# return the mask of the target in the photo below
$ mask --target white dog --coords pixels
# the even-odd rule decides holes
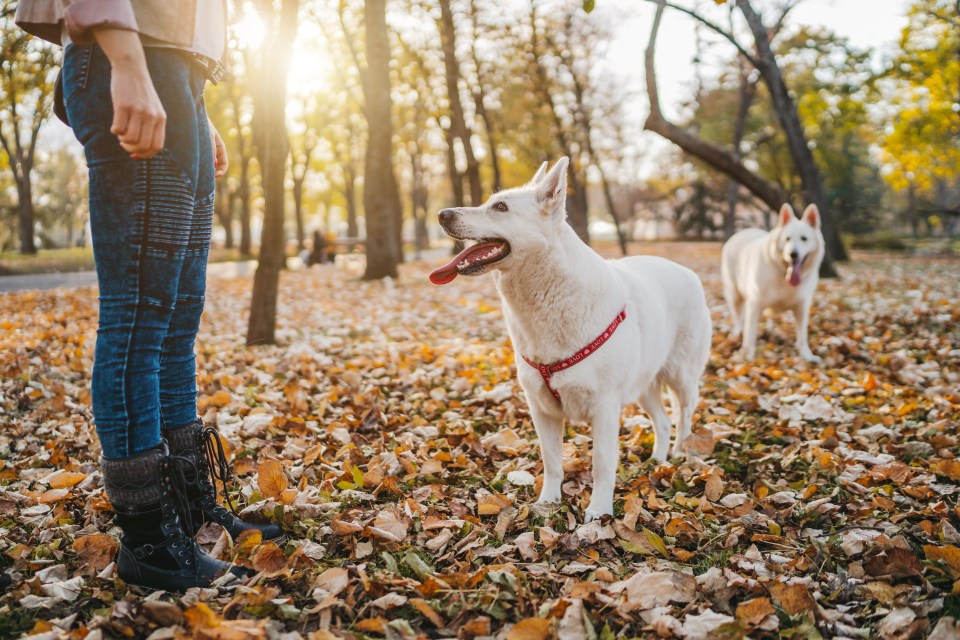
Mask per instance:
[[[824,242],[820,227],[820,218],[817,206],[810,204],[798,221],[790,204],[784,204],[779,211],[779,225],[769,233],[760,229],[745,229],[732,236],[723,246],[721,259],[724,294],[732,316],[734,337],[743,334],[740,354],[745,360],[754,357],[760,315],[764,309],[792,310],[796,325],[796,347],[801,357],[810,362],[820,361],[809,347],[807,335],[810,309],[819,278],[819,269],[824,256]]]
[[[679,454],[691,429],[691,420],[699,399],[699,381],[711,348],[711,322],[701,283],[693,271],[658,257],[633,257],[607,262],[585,244],[567,223],[565,209],[567,158],[562,158],[547,174],[545,162],[528,185],[498,193],[481,206],[442,210],[438,217],[446,233],[458,239],[479,241],[430,275],[433,283],[446,284],[459,275],[475,275],[495,270],[507,325],[517,357],[518,378],[525,392],[540,443],[545,476],[538,502],[556,502],[561,500],[563,419],[590,420],[593,431],[593,492],[585,517],[586,522],[612,512],[614,488],[619,457],[619,430],[622,405],[639,400],[654,424],[653,459],[665,460],[669,450],[671,426],[660,396],[665,385],[671,392],[677,430],[674,452]]]

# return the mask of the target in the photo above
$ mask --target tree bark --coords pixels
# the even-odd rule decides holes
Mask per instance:
[[[283,0],[280,10],[279,26],[274,34],[265,63],[260,69],[255,97],[255,108],[259,116],[254,122],[262,127],[258,138],[264,197],[264,219],[258,265],[255,275],[247,335],[248,344],[273,344],[275,340],[276,312],[280,272],[285,265],[284,204],[284,187],[288,140],[285,121],[286,85],[293,44],[296,37],[299,0]]]
[[[818,205],[827,251],[821,269],[821,276],[836,277],[833,260],[847,260],[847,255],[831,212],[830,205],[823,193],[823,183],[803,128],[795,102],[790,94],[770,44],[769,34],[760,16],[753,8],[748,0],[737,0],[737,6],[744,16],[754,38],[757,54],[758,69],[769,91],[775,112],[787,138],[789,149],[802,183],[805,204],[814,203]]]
[[[444,62],[446,84],[451,116],[451,134],[461,141],[467,165],[465,174],[470,186],[472,206],[479,206],[483,201],[483,196],[478,163],[472,147],[472,133],[466,122],[459,90],[460,75],[459,62],[456,56],[456,32],[449,0],[439,0],[441,12],[440,31]]]
[[[366,68],[362,73],[366,117],[368,124],[367,150],[365,164],[364,203],[367,227],[366,255],[367,261],[364,279],[369,280],[397,276],[397,266],[400,261],[396,239],[402,216],[402,208],[392,162],[392,105],[389,70],[390,52],[386,22],[386,0],[367,0],[364,5],[366,40]]]

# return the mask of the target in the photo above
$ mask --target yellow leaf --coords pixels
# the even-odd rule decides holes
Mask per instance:
[[[207,629],[218,626],[222,620],[219,615],[212,611],[209,606],[202,602],[198,602],[184,610],[184,615],[189,626],[194,630]]]
[[[257,479],[257,483],[261,493],[266,498],[279,500],[283,492],[288,486],[288,481],[282,463],[276,460],[266,460],[259,465]]]

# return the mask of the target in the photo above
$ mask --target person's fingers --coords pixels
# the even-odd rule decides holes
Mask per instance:
[[[130,115],[125,132],[117,135],[121,145],[127,152],[140,154],[139,153],[145,150],[141,144],[141,136],[145,124],[140,112],[134,110]],[[148,133],[152,133],[152,127],[147,122]]]
[[[153,135],[150,146],[151,155],[152,154],[156,153],[163,149],[165,142],[165,117],[159,120],[158,120],[154,129]]]
[[[111,133],[119,137],[122,137],[126,134],[131,114],[131,111],[129,107],[121,105],[115,105],[113,122],[111,126]]]
[[[218,178],[226,174],[229,168],[229,160],[224,142],[220,136],[216,133],[215,140],[216,176]]]

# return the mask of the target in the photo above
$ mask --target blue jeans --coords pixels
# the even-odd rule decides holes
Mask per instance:
[[[212,152],[202,94],[205,82],[201,68],[187,56],[173,49],[146,48],[148,68],[167,115],[165,148],[150,159],[133,160],[110,131],[113,115],[110,88],[110,63],[97,45],[69,45],[64,53],[63,72],[64,101],[71,127],[84,148],[89,174],[89,200],[93,245],[100,292],[99,320],[92,380],[92,401],[94,418],[104,457],[125,458],[160,444],[161,430],[185,425],[196,418],[196,374],[194,346],[204,304],[205,280],[214,206],[214,170]]]

